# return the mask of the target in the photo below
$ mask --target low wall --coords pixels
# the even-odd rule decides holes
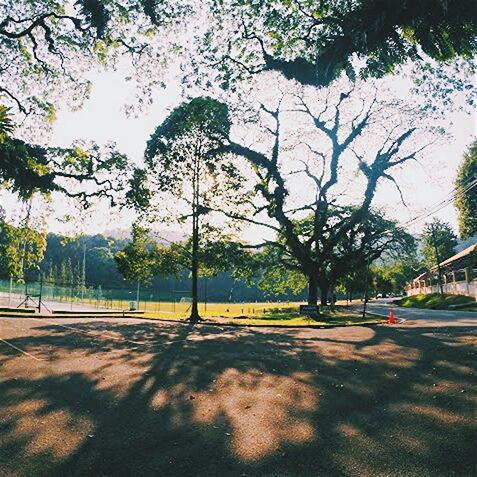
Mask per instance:
[[[477,302],[477,280],[473,279],[471,282],[461,281],[452,282],[452,283],[443,284],[443,290],[445,294],[463,295],[468,296],[474,297]],[[406,289],[407,295],[427,294],[434,293],[440,293],[440,288],[437,284],[432,286],[423,286],[414,288]]]

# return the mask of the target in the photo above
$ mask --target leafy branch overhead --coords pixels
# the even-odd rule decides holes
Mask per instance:
[[[40,114],[46,117],[51,114],[62,90],[66,88],[69,92],[68,101],[73,105],[79,105],[89,94],[91,84],[84,73],[99,64],[113,64],[122,54],[129,54],[133,59],[141,55],[147,56],[148,52],[154,45],[151,32],[171,23],[177,18],[183,18],[190,9],[188,2],[157,2],[146,0],[131,2],[127,0],[77,0],[73,2],[66,0],[52,2],[40,0],[5,0],[0,6],[0,100],[6,102],[22,115]]]
[[[475,2],[471,0],[437,0],[417,1],[405,0],[397,2],[381,0],[362,0],[354,2],[343,2],[338,0],[312,1],[307,2],[274,0],[242,1],[235,0],[221,1],[215,0],[213,13],[216,20],[204,42],[204,52],[210,51],[209,44],[213,44],[216,51],[210,57],[222,71],[222,78],[226,82],[234,75],[233,70],[238,68],[249,74],[264,71],[279,71],[287,78],[305,85],[327,86],[345,72],[352,81],[357,78],[381,77],[394,71],[396,67],[409,61],[424,62],[429,59],[446,62],[457,57],[471,59],[477,51],[477,16],[468,13],[475,11]]]
[[[121,191],[126,185],[128,174],[129,164],[126,156],[118,152],[112,144],[101,149],[96,144],[86,149],[79,146],[74,146],[70,148],[54,148],[31,144],[10,135],[14,128],[6,109],[0,109],[1,118],[0,141],[0,180],[23,199],[29,198],[36,192],[47,194],[54,192],[60,192],[65,195],[79,200],[86,206],[92,198],[107,198],[111,204],[116,204],[122,200]]]

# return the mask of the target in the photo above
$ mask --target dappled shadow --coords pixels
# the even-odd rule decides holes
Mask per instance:
[[[390,475],[472,475],[475,467],[472,388],[474,381],[473,328],[452,328],[393,329],[384,327],[311,330],[248,329],[126,321],[84,321],[64,326],[40,323],[7,341],[44,361],[35,361],[10,347],[0,347],[0,467],[6,475],[162,475],[238,475],[333,476]]]

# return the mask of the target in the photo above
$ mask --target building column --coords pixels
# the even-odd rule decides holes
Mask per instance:
[[[468,266],[468,267],[465,268],[465,278],[467,291],[467,295],[470,296],[470,287],[469,285],[472,279],[472,268]]]

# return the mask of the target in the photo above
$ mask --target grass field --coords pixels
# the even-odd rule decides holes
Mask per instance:
[[[212,323],[229,324],[251,326],[349,326],[365,324],[379,323],[383,321],[382,317],[367,314],[364,320],[360,314],[355,314],[348,312],[341,312],[339,311],[332,314],[323,314],[317,319],[311,319],[293,312],[275,313],[271,312],[260,316],[247,316],[231,317],[208,315],[201,315],[205,322]],[[186,320],[185,315],[177,316],[165,316],[158,314],[145,314],[143,317],[153,319],[164,319],[182,321]]]
[[[363,320],[360,313],[352,312],[345,306],[339,306],[333,312],[328,308],[324,308],[319,319],[315,320],[299,314],[299,303],[289,302],[278,302],[266,303],[199,303],[199,310],[201,317],[207,322],[225,324],[250,325],[295,326],[308,326],[312,325],[319,326],[354,325],[380,322],[381,318],[369,315]],[[162,302],[144,301],[139,304],[139,310],[144,311],[143,315],[137,316],[150,319],[164,319],[178,321],[186,320],[190,313],[191,304],[182,302]],[[99,309],[103,312],[107,309],[129,311],[129,302],[125,300],[109,300],[100,305]],[[63,310],[68,313],[68,317],[75,317],[67,302],[58,302],[54,310]],[[95,311],[94,304],[87,300],[74,300],[75,304],[92,305],[91,314],[94,315]],[[3,312],[2,316],[16,316],[18,313]],[[78,317],[82,315],[78,313]]]
[[[326,307],[322,311],[320,318],[315,320],[299,314],[299,303],[255,303],[233,304],[216,304],[207,305],[207,311],[203,305],[200,309],[201,316],[205,321],[225,324],[229,323],[247,325],[300,326],[325,325],[354,325],[381,322],[381,318],[369,314],[364,320],[360,313],[352,312],[345,307],[338,307],[333,311]],[[145,312],[144,318],[182,320],[187,319],[190,305],[181,304],[181,309],[174,312]]]

